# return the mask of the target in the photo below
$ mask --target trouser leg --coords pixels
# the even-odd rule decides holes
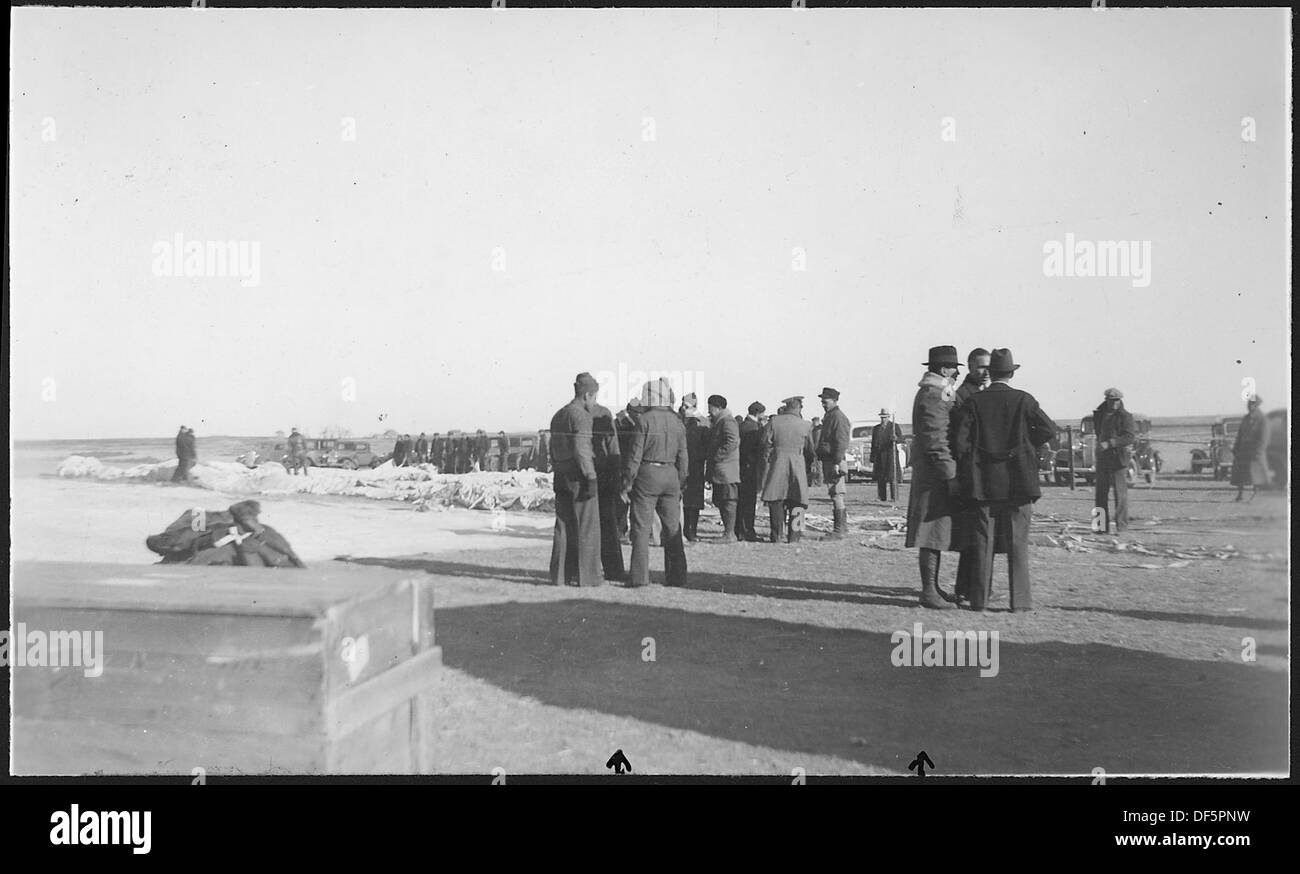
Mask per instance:
[[[603,582],[601,567],[601,528],[599,490],[596,483],[583,480],[580,485],[579,495],[574,502],[575,515],[577,519],[577,578],[579,586],[600,586]]]
[[[657,516],[656,505],[657,497],[644,493],[639,480],[632,490],[630,508],[630,538],[632,546],[631,555],[630,582],[631,586],[644,586],[649,584],[649,542],[654,520]]]
[[[622,580],[625,576],[625,568],[620,544],[617,518],[618,510],[618,482],[615,475],[604,475],[599,482],[599,499],[600,555],[604,578],[614,580]]]
[[[1009,572],[1010,606],[1013,612],[1021,612],[1033,609],[1028,559],[1028,537],[1033,507],[1032,503],[1026,503],[1019,506],[1010,507],[1003,511],[1003,515],[998,524],[1009,524],[1008,568]]]
[[[684,535],[686,540],[693,542],[697,539],[697,529],[699,512],[698,508],[689,507],[684,509]]]
[[[993,547],[994,523],[989,505],[982,504],[975,507],[970,513],[972,551],[973,551],[971,574],[966,583],[967,589],[966,593],[972,610],[979,611],[985,609],[990,591],[993,561]]]
[[[1113,485],[1116,499],[1115,526],[1116,533],[1123,531],[1128,528],[1128,485],[1124,470],[1122,469],[1114,472]]]
[[[1113,472],[1107,467],[1098,462],[1095,473],[1094,484],[1094,506],[1102,508],[1103,513],[1102,518],[1105,527],[1101,533],[1110,533],[1109,491],[1113,480]]]
[[[576,540],[578,525],[574,505],[574,496],[570,482],[558,476],[555,479],[555,501],[556,515],[550,564],[550,576],[552,585],[563,585],[577,574],[577,557]]]
[[[728,499],[715,502],[720,513],[723,531],[721,541],[726,542],[731,542],[737,539],[735,534],[737,500]]]
[[[687,562],[679,516],[680,504],[680,495],[675,490],[659,495],[657,513],[662,522],[661,537],[665,552],[665,586],[685,586],[687,575]],[[669,474],[675,477],[676,472]]]
[[[769,501],[767,504],[769,512],[770,540],[773,543],[779,543],[784,532],[784,525],[786,509],[783,501]]]

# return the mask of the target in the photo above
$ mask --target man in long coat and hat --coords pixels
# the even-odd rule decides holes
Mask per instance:
[[[932,609],[944,609],[952,606],[950,598],[945,596],[938,584],[941,552],[954,548],[952,519],[954,498],[958,487],[956,463],[949,446],[949,419],[955,397],[954,383],[959,373],[960,363],[955,346],[937,346],[931,348],[913,405],[912,481],[908,501],[906,547],[918,547],[921,582],[920,606]]]
[[[755,518],[756,503],[762,482],[763,463],[762,446],[763,427],[758,418],[765,412],[765,406],[756,400],[748,406],[748,414],[738,426],[740,445],[739,455],[740,477],[739,499],[736,528],[737,538],[751,542],[756,541]]]
[[[970,526],[968,545],[975,553],[975,576],[967,582],[970,610],[983,610],[990,594],[995,536],[1006,529],[1011,611],[1024,612],[1033,609],[1028,562],[1028,537],[1033,505],[1041,496],[1037,449],[1056,435],[1057,427],[1029,393],[1012,388],[1008,383],[1018,368],[1009,349],[993,349],[989,369],[992,382],[986,389],[971,396],[956,413],[953,443],[960,479],[960,494],[973,508],[965,517]]]
[[[788,524],[787,542],[794,543],[801,539],[804,526],[804,512],[807,506],[809,489],[806,475],[808,466],[814,456],[811,423],[801,418],[803,396],[794,396],[784,400],[778,414],[771,419],[764,434],[764,444],[767,449],[768,463],[762,498],[769,508],[770,536],[771,542],[778,543]]]
[[[1260,486],[1267,488],[1270,484],[1271,475],[1266,461],[1270,435],[1268,422],[1260,409],[1261,401],[1258,395],[1250,394],[1247,398],[1248,411],[1239,425],[1233,448],[1233,460],[1230,483],[1238,487],[1238,492],[1234,501],[1239,502],[1243,500],[1245,486],[1252,486],[1252,502]]]

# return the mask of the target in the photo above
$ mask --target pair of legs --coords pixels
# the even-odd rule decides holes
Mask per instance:
[[[598,475],[598,510],[600,526],[600,556],[605,580],[626,580],[626,571],[621,550],[618,518],[620,479],[618,469],[602,472]]]
[[[1124,468],[1114,468],[1098,460],[1095,482],[1095,506],[1103,508],[1107,514],[1107,533],[1109,529],[1109,520],[1113,520],[1116,534],[1123,531],[1128,527],[1128,487]],[[1114,515],[1110,517],[1108,504],[1109,492],[1114,489],[1116,506]]]
[[[757,541],[757,536],[755,528],[756,509],[759,487],[757,471],[753,470],[742,471],[739,492],[735,532],[738,539],[749,541]]]
[[[598,586],[602,584],[601,571],[601,525],[598,489],[576,470],[555,473],[554,482],[556,516],[550,565],[550,577],[553,585],[562,585],[575,580],[579,586]]]
[[[719,542],[727,543],[735,542],[739,539],[736,533],[737,523],[737,508],[740,487],[738,483],[713,483],[713,502],[718,508],[720,513],[723,532]]]
[[[787,542],[797,542],[801,539],[804,528],[804,516],[805,506],[787,501],[768,501],[767,505],[769,510],[770,532],[770,542],[779,543],[784,533]]]
[[[1022,503],[1002,502],[976,504],[963,518],[970,524],[970,545],[963,553],[963,561],[970,552],[971,569],[964,594],[972,610],[983,611],[991,593],[995,537],[998,531],[1006,525],[1007,533],[1010,606],[1013,613],[1032,610],[1031,584],[1028,563],[1028,537],[1033,505],[1027,501]]]
[[[831,539],[840,539],[848,535],[846,497],[847,499],[847,474],[836,475],[833,464],[828,463],[824,465],[823,478],[828,487],[828,493],[832,503],[834,526]]]
[[[882,460],[874,472],[878,494],[878,500],[882,502],[890,501],[895,503],[897,499],[897,488],[895,472],[893,461],[893,453],[891,449],[888,459],[882,456]]]
[[[662,524],[660,539],[665,551],[666,586],[685,586],[687,569],[683,537],[679,515],[681,493],[676,466],[642,464],[631,491],[630,520],[630,537],[632,544],[630,585],[635,587],[649,585],[649,540],[656,517]]]

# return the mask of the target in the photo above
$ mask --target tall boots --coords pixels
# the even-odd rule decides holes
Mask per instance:
[[[848,536],[847,508],[833,508],[834,527],[832,532],[827,537],[827,539],[842,539]]]
[[[769,513],[770,535],[770,542],[775,543],[779,543],[784,533],[785,513],[784,501],[767,502]]]
[[[685,538],[688,542],[696,542],[697,538],[697,529],[700,510],[697,508],[684,508],[684,520],[683,531]]]
[[[939,550],[920,548],[919,553],[919,565],[922,583],[922,589],[920,597],[920,606],[931,609],[950,609],[953,605],[944,597],[939,587],[938,582],[941,554]]]

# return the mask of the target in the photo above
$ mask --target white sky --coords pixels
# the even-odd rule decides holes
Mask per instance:
[[[1010,346],[1023,366],[1017,380],[1062,424],[1093,409],[1108,385],[1123,387],[1131,410],[1159,416],[1239,412],[1242,377],[1253,376],[1269,410],[1289,398],[1289,10],[1111,10],[253,11],[16,9],[11,14],[12,435],[16,438],[170,436],[183,421],[204,434],[266,434],[292,425],[372,430],[537,429],[568,399],[576,372],[661,369],[704,373],[696,391],[728,395],[733,409],[835,386],[851,419],[872,419],[881,405],[896,406],[905,421],[929,345]],[[1130,278],[1044,277],[1044,243],[1077,239],[1151,241],[1151,285],[1135,289]],[[245,289],[235,277],[155,277],[152,246],[181,232],[186,240],[258,241],[261,284]],[[1242,141],[1242,117],[1255,118],[1257,140]],[[955,119],[956,141],[941,140],[943,117]],[[793,248],[806,250],[807,270],[791,269]],[[341,380],[355,380],[356,401],[343,400]],[[343,118],[355,119],[356,141],[343,140]],[[505,271],[491,269],[495,247],[505,249]]]

